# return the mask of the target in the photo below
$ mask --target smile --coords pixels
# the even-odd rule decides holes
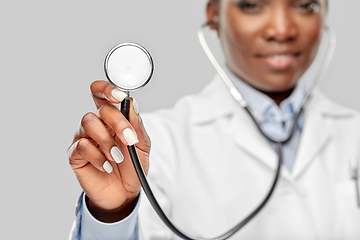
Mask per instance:
[[[273,53],[275,54],[271,54],[257,55],[257,56],[264,65],[272,70],[278,71],[282,71],[290,69],[296,63],[298,58],[300,54],[298,53]]]

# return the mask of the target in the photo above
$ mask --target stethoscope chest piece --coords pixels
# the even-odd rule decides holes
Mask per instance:
[[[151,56],[147,50],[143,47],[135,43],[122,43],[112,48],[106,56],[104,63],[104,68],[107,79],[115,86],[120,89],[126,91],[134,90],[142,87],[146,85],[150,80],[152,76],[154,69],[154,64]]]

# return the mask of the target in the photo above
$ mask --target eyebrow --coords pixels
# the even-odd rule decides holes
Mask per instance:
[[[310,2],[318,2],[319,3],[324,1],[322,0],[307,0]],[[291,3],[297,3],[295,2],[306,1],[304,0],[290,0]]]

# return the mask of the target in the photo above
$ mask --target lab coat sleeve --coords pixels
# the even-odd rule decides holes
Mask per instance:
[[[109,224],[110,223],[104,223],[99,221],[92,216],[87,207],[85,201],[85,195],[86,194],[82,193],[79,199],[76,209],[76,219],[73,225],[70,235],[69,240],[98,240],[102,239],[111,240],[120,240],[134,240],[139,239],[138,234],[138,213],[139,203],[137,202],[136,206],[132,213],[126,218],[118,222]]]

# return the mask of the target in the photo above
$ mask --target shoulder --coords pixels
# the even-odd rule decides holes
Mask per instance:
[[[360,118],[360,111],[353,109],[342,104],[336,102],[330,99],[324,94],[321,91],[317,90],[314,93],[313,102],[315,103],[310,103],[310,105],[316,105],[314,106],[310,106],[310,108],[315,109],[325,117],[336,119],[359,120]]]
[[[339,139],[346,139],[346,141],[357,141],[360,145],[360,112],[356,110],[343,105],[332,100],[319,91],[314,91],[313,98],[308,107],[306,111],[311,115],[312,114],[313,116],[308,116],[308,119],[314,119],[314,115],[316,117],[321,120],[319,123],[327,126],[329,132],[332,132]]]
[[[153,126],[154,125],[160,125],[155,123],[155,122],[167,125],[174,125],[188,124],[193,125],[202,122],[208,122],[220,117],[228,115],[235,110],[240,108],[238,104],[229,93],[229,91],[225,85],[217,75],[211,82],[198,93],[196,94],[187,95],[179,99],[173,107],[169,109],[158,110],[150,113],[144,114],[144,120],[145,124]]]
[[[204,128],[208,132],[220,126],[224,127],[224,124],[216,124],[220,121],[226,119],[238,110],[242,111],[237,102],[231,97],[225,84],[216,76],[207,86],[198,93],[185,96],[178,100],[176,104],[172,108],[159,110],[146,114],[142,114],[143,122],[146,130],[151,139],[152,145],[152,149],[158,149],[158,147],[167,148],[166,152],[176,152],[176,149],[183,147],[188,147],[187,143],[194,139],[198,138],[200,133],[205,131]]]

